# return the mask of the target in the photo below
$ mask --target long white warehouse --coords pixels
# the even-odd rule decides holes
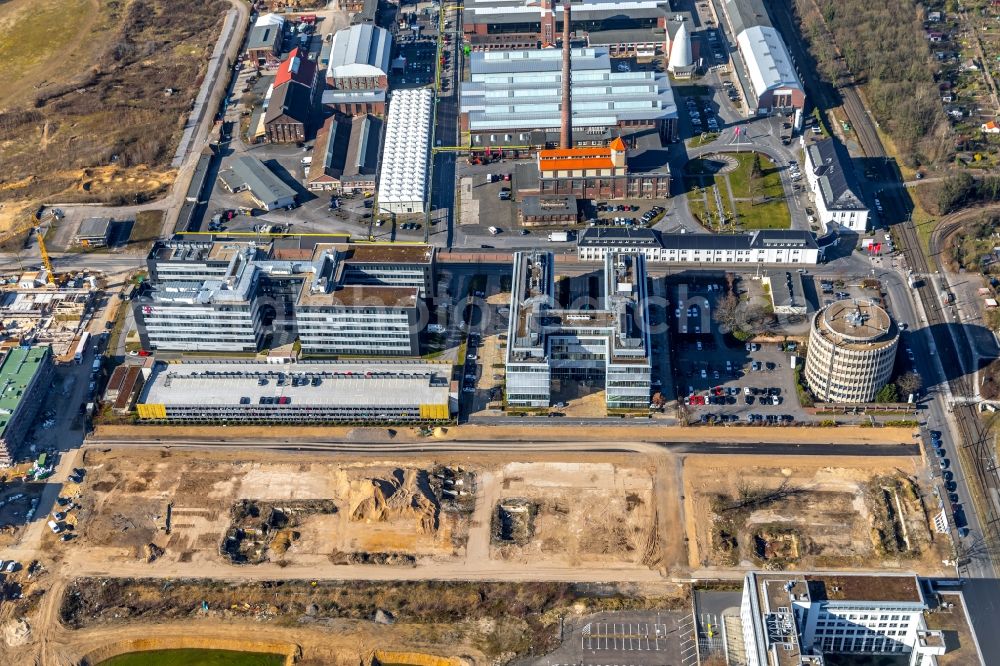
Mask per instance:
[[[412,214],[425,212],[433,94],[429,88],[398,90],[393,93],[389,106],[379,183],[378,212],[393,214]]]

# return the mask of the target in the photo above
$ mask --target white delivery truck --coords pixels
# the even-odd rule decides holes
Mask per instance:
[[[570,240],[570,232],[564,231],[557,231],[555,232],[550,232],[548,236],[548,240],[554,242],[566,242]]]

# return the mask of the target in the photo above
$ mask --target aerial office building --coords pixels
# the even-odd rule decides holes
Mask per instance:
[[[553,380],[593,381],[604,384],[606,405],[609,410],[646,410],[649,405],[651,381],[650,343],[645,262],[641,255],[626,253],[609,254],[604,263],[600,293],[588,295],[593,307],[565,307],[557,303],[554,276],[554,255],[549,252],[517,252],[514,257],[511,309],[506,358],[506,395],[508,404],[515,408],[544,408],[552,403]]]
[[[900,335],[899,328],[884,309],[869,301],[853,300],[840,300],[816,312],[811,325],[805,371],[806,383],[821,402],[860,403],[872,402],[881,388],[887,384],[892,374]]]
[[[825,666],[828,657],[837,657],[836,663],[847,663],[851,655],[863,657],[865,663],[875,663],[874,655],[895,656],[891,663],[909,666],[932,666],[938,663],[935,657],[945,654],[947,649],[942,631],[928,631],[924,614],[930,608],[919,580],[914,574],[845,574],[761,573],[753,572],[745,577],[740,613],[746,666]]]
[[[432,294],[434,251],[426,246],[359,246],[319,243],[305,257],[277,258],[271,247],[241,242],[216,242],[158,241],[149,256],[150,284],[137,301],[137,321],[143,346],[149,350],[257,352],[268,340],[290,342],[298,338],[304,355],[412,355],[418,353],[419,311],[425,298]]]
[[[661,233],[652,229],[631,229],[623,227],[589,227],[578,237],[577,257],[583,261],[603,261],[608,254],[616,252],[631,252],[643,254],[647,262],[711,264],[794,264],[817,265],[823,254],[812,232],[797,230],[761,230],[740,234],[697,234]]]
[[[0,365],[0,465],[10,465],[29,430],[36,425],[36,416],[48,391],[53,368],[51,346],[35,346],[31,347],[16,347],[8,350]]]

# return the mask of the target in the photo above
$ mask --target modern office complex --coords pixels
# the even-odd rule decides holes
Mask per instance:
[[[449,420],[457,405],[457,395],[451,381],[451,364],[400,361],[387,363],[309,362],[282,364],[251,362],[188,362],[157,366],[143,388],[136,409],[141,420],[174,423],[277,423],[308,424],[342,422],[354,423],[441,422]]]
[[[813,195],[818,218],[825,230],[834,225],[858,232],[864,232],[868,226],[869,210],[857,193],[850,167],[849,157],[841,152],[833,139],[826,139],[806,144],[803,138],[802,142],[805,149],[805,173]]]
[[[590,227],[579,236],[577,249],[578,259],[585,261],[603,261],[608,254],[618,252],[642,253],[648,262],[731,264],[797,264],[814,265],[819,263],[822,253],[812,232],[796,230],[760,230],[743,234],[697,234],[663,233],[650,229],[632,229],[620,227]]]
[[[417,353],[422,301],[432,294],[434,250],[425,246],[366,246],[318,244],[302,258],[277,258],[271,246],[240,242],[161,241],[155,244],[147,261],[150,277],[149,286],[136,302],[136,316],[143,347],[153,350],[254,352],[264,347],[299,340],[304,355],[412,355]]]
[[[841,300],[833,303],[818,311],[812,319],[805,370],[805,376],[808,386],[820,401],[842,403],[864,403],[873,401],[877,393],[891,378],[900,334],[896,324],[885,310],[872,302],[857,300]]]
[[[587,295],[588,301],[597,307],[564,307],[557,302],[554,269],[554,254],[547,252],[516,252],[514,259],[506,367],[506,395],[508,404],[514,408],[545,408],[552,403],[553,381],[566,379],[604,382],[608,410],[645,410],[649,407],[651,373],[646,274],[643,256],[631,253],[608,254],[604,264],[600,293]]]
[[[395,90],[389,106],[379,179],[378,209],[380,213],[405,214],[424,213],[428,188],[427,178],[430,149],[431,121],[434,94],[430,88]]]
[[[740,618],[747,666],[823,666],[830,655],[868,655],[867,663],[877,663],[870,655],[897,655],[907,666],[931,666],[938,663],[934,656],[945,654],[946,646],[942,632],[927,630],[924,614],[928,607],[919,579],[914,574],[843,574],[751,573],[745,576]],[[842,658],[835,663],[846,663]]]
[[[10,465],[27,432],[36,424],[35,418],[48,391],[53,366],[51,348],[47,346],[17,347],[8,350],[0,366],[0,465]]]
[[[772,25],[762,0],[725,0],[724,7],[726,21],[735,40],[745,67],[744,73],[752,89],[747,91],[747,102],[750,108],[759,114],[781,111],[803,110],[805,101],[805,94],[794,63],[781,35]]]
[[[469,57],[470,79],[461,84],[460,122],[462,131],[469,131],[473,148],[507,148],[529,151],[560,145],[560,131],[563,124],[562,110],[567,103],[561,90],[564,59],[563,50],[550,48],[537,50],[474,52]],[[614,68],[607,48],[572,48],[571,53],[572,143],[576,146],[606,146],[615,138],[655,129],[664,140],[673,140],[677,131],[677,109],[668,74],[651,71],[624,71]]]

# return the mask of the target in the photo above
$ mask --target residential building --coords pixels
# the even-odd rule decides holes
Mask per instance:
[[[410,356],[419,353],[418,336],[421,329],[423,301],[433,295],[433,250],[426,246],[355,245],[320,243],[305,251],[277,252],[274,247],[250,242],[161,241],[154,245],[147,262],[150,268],[149,286],[136,301],[136,318],[143,347],[150,350],[255,352],[265,346],[268,338],[285,343],[298,339],[304,355]]]
[[[560,145],[563,100],[561,90],[563,55],[559,48],[533,50],[472,52],[468,59],[469,79],[461,84],[460,124],[462,132],[469,132],[472,148],[508,149],[529,153],[539,149]],[[674,140],[677,130],[677,109],[668,74],[654,71],[628,71],[613,66],[607,48],[572,48],[571,57],[572,138],[574,146],[606,146],[617,137],[628,139],[632,134],[656,130],[664,141]]]
[[[611,253],[605,259],[600,292],[588,295],[587,304],[559,304],[555,298],[554,255],[550,252],[516,252],[514,258],[505,379],[506,400],[511,408],[544,408],[552,404],[552,380],[591,381],[604,384],[607,410],[643,411],[649,408],[651,380],[650,344],[646,274],[644,258],[636,253]]]
[[[76,234],[73,239],[74,244],[86,247],[103,247],[107,245],[111,234],[112,219],[104,217],[97,217],[93,218],[86,218],[81,222]]]
[[[571,226],[579,223],[579,209],[578,198],[571,196],[528,196],[523,199],[519,208],[519,220],[521,225],[525,227],[542,226]]]
[[[494,49],[533,49],[555,45],[563,31],[564,6],[559,0],[470,0],[464,4],[462,25],[466,41],[474,51]],[[572,3],[570,30],[579,38],[596,38],[612,49],[641,44],[643,48],[635,55],[652,56],[662,51],[666,37],[665,32],[677,14],[670,11],[669,3],[662,0],[592,0]]]
[[[326,74],[327,85],[331,88],[342,90],[386,90],[388,86],[388,77],[392,47],[392,38],[385,29],[369,24],[360,24],[339,30],[334,36],[330,60]]]
[[[396,361],[387,363],[326,362],[314,361],[285,364],[238,362],[186,362],[157,365],[143,389],[136,411],[142,421],[174,423],[283,423],[295,425],[333,423],[429,423],[450,421],[457,408],[457,390],[451,381],[452,365],[444,363]]]
[[[333,116],[328,119],[317,135],[307,180],[307,187],[312,190],[354,193],[375,191],[377,170],[383,123],[378,117],[368,115],[351,118]]]
[[[275,67],[279,65],[283,38],[284,18],[275,14],[266,14],[258,17],[247,38],[247,45],[245,51],[245,59],[254,66],[262,68]]]
[[[396,90],[393,94],[386,123],[379,180],[378,212],[402,215],[423,213],[426,205],[432,110],[434,99],[433,90],[426,88]]]
[[[839,655],[838,664],[849,655],[864,656],[866,661],[874,661],[871,655],[895,655],[898,659],[892,662],[916,666],[932,666],[938,663],[935,657],[945,654],[947,648],[941,631],[928,631],[924,613],[930,608],[920,581],[914,574],[891,573],[881,574],[816,574],[792,572],[776,573],[751,572],[745,576],[740,614],[746,666],[824,666],[827,655]]]
[[[603,261],[610,252],[631,252],[643,254],[648,262],[707,264],[792,264],[817,265],[822,257],[822,252],[813,233],[796,230],[761,230],[740,234],[697,234],[663,233],[650,229],[632,229],[621,227],[589,227],[578,238],[578,258],[583,261]]]
[[[985,123],[981,124],[981,132],[989,134],[1000,134],[1000,124],[992,120]]]
[[[838,403],[866,403],[874,401],[879,390],[887,384],[892,375],[900,334],[899,328],[884,309],[872,302],[854,299],[837,301],[816,312],[811,324],[805,368],[806,383],[819,401]]]
[[[859,195],[850,166],[850,158],[840,150],[835,141],[829,138],[807,144],[802,140],[805,151],[805,173],[813,195],[818,220],[824,229],[843,228],[858,232],[864,232],[868,227],[869,210]]]
[[[257,205],[265,211],[273,210],[295,204],[296,192],[281,180],[258,159],[249,155],[240,155],[231,159],[228,166],[222,169],[219,174],[219,180],[227,190],[234,193],[246,191]]]
[[[777,111],[803,110],[805,102],[805,93],[794,62],[783,39],[771,22],[762,0],[725,0],[723,4],[725,17],[731,33],[735,38],[744,67],[743,73],[750,84],[747,102],[752,111],[757,114],[765,114]]]
[[[669,153],[665,150],[644,150],[629,155],[625,142],[618,136],[606,146],[547,149],[538,150],[536,163],[523,163],[516,166],[516,183],[518,195],[536,193],[541,196],[563,195],[589,199],[668,198],[670,193]]]
[[[37,424],[36,417],[43,404],[48,391],[53,369],[52,354],[49,345],[28,347],[15,347],[8,350],[0,365],[0,465],[11,465],[28,431]]]

